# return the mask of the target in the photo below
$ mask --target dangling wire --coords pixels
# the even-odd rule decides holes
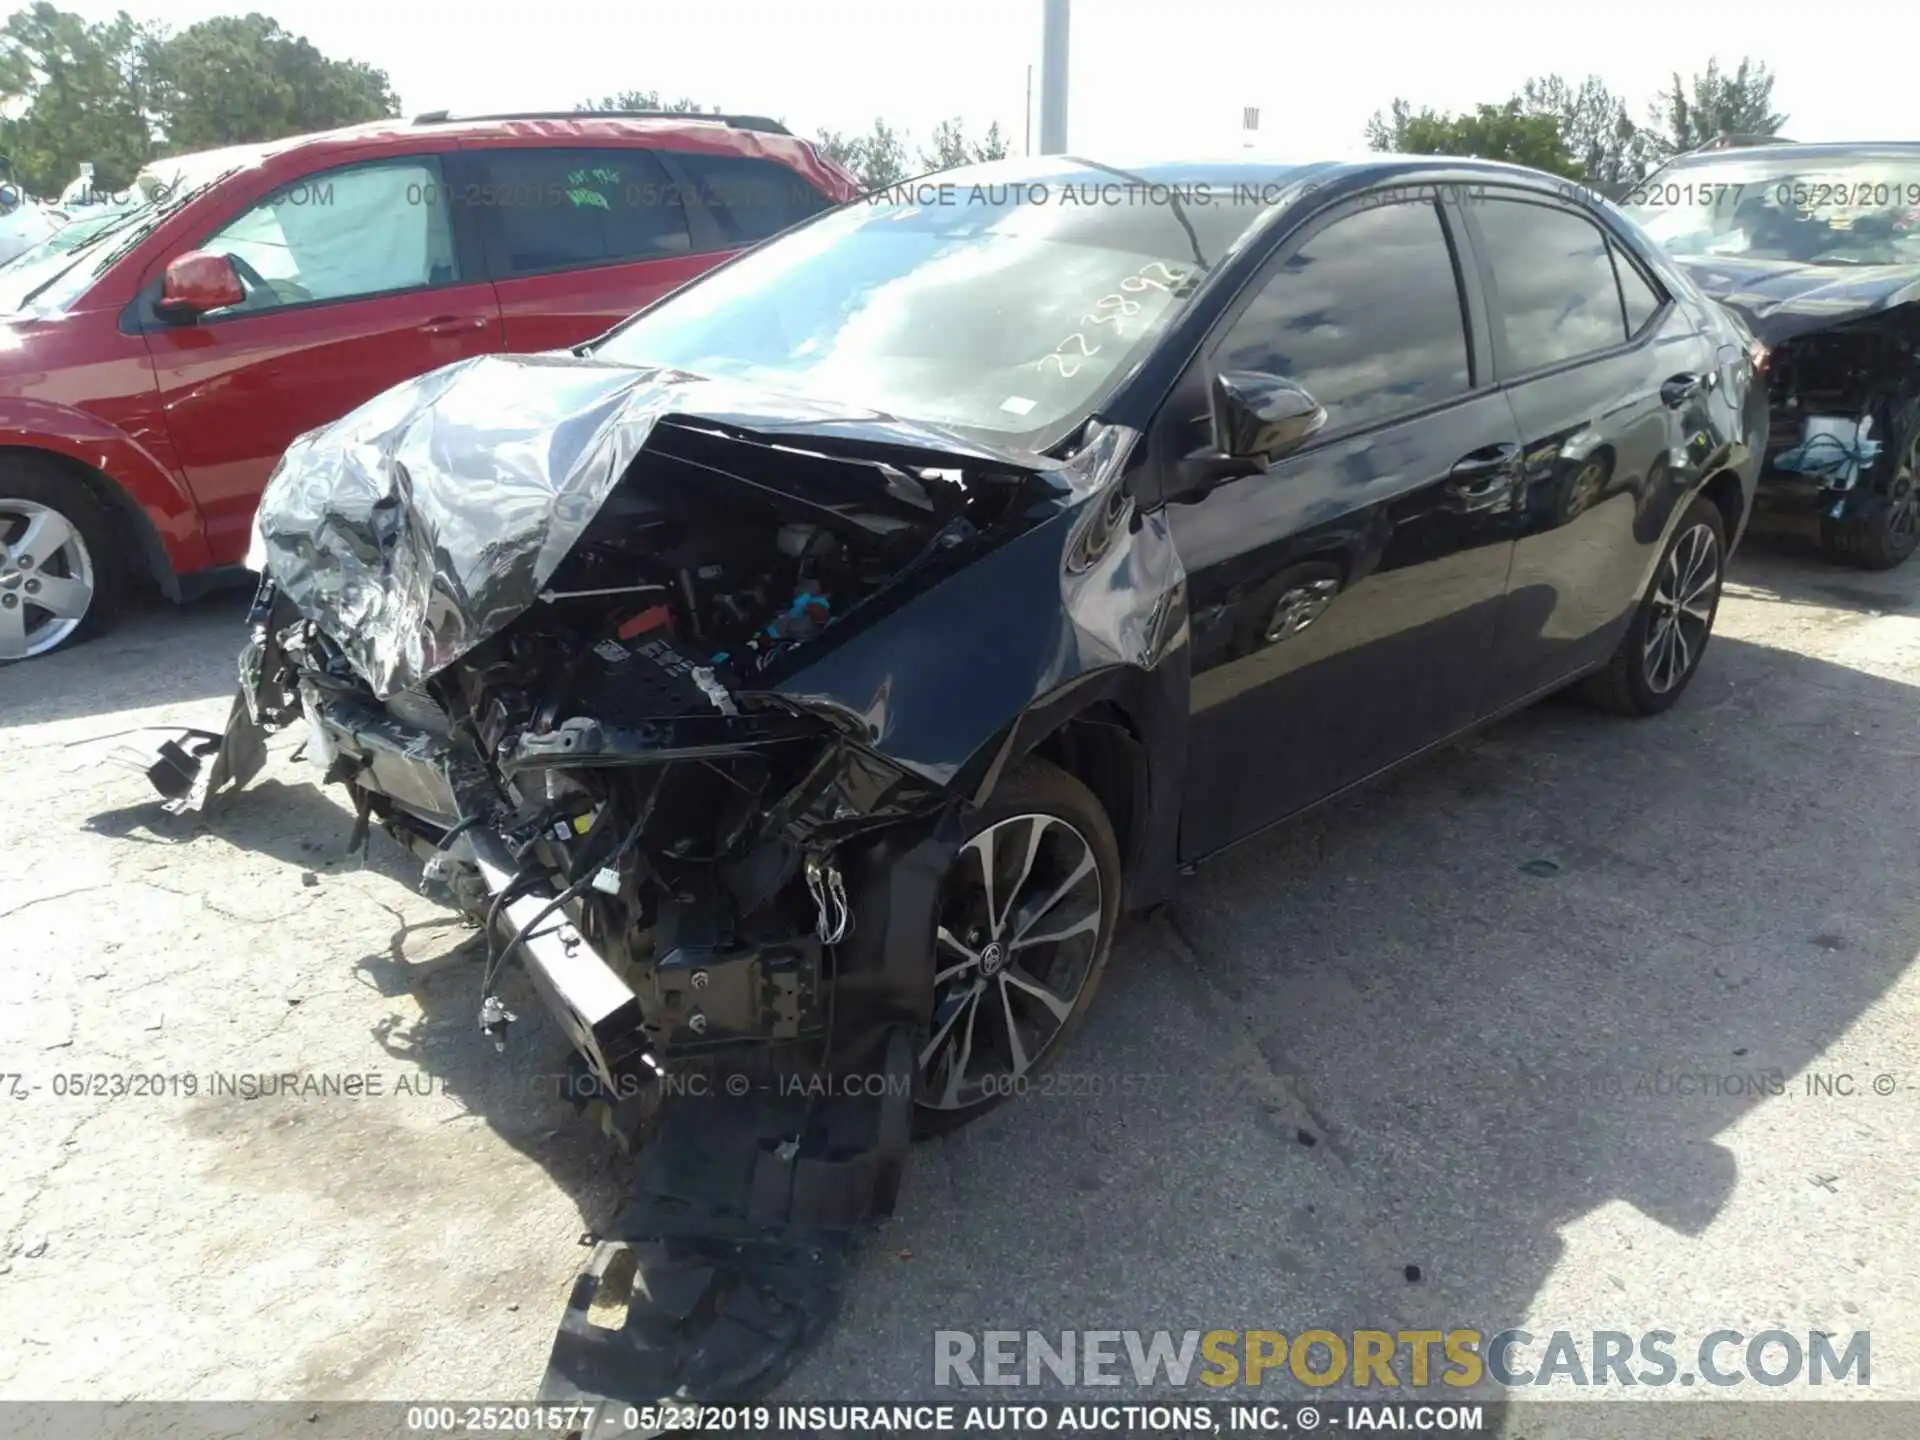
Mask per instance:
[[[845,893],[843,878],[839,869],[816,853],[810,853],[806,859],[805,876],[809,892],[816,906],[816,934],[824,945],[837,945],[844,939],[851,927],[851,914]]]

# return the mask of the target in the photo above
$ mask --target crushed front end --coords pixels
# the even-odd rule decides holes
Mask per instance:
[[[1771,348],[1767,356],[1770,414],[1768,461],[1759,498],[1764,509],[1810,512],[1830,521],[1845,522],[1889,502],[1887,480],[1899,466],[1901,442],[1913,440],[1913,402],[1920,393],[1920,304],[1855,319],[1833,327],[1795,333]]]
[[[842,1237],[891,1209],[911,1132],[915,1035],[932,1005],[931,916],[964,802],[931,765],[904,763],[876,741],[887,689],[836,700],[804,683],[820,655],[1064,510],[1045,469],[875,417],[785,410],[683,377],[529,356],[435,373],[296,444],[267,492],[258,524],[262,568],[232,723],[172,757],[155,780],[181,806],[259,769],[261,731],[300,727],[307,761],[350,797],[360,844],[377,825],[420,858],[423,884],[480,924],[486,959],[474,991],[476,1025],[498,1046],[512,1043],[516,1014],[505,967],[521,967],[571,1042],[578,1093],[635,1158],[633,1186],[578,1282],[553,1355],[545,1396],[738,1398],[771,1385],[833,1310]],[[626,1320],[616,1331],[587,1324],[588,1309],[622,1266],[638,1267]]]

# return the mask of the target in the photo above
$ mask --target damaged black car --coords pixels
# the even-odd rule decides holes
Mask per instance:
[[[1867,569],[1892,569],[1920,548],[1920,496],[1914,485],[1920,461],[1920,142],[1858,145],[1771,143],[1685,156],[1653,175],[1630,196],[1630,213],[1707,292],[1738,313],[1764,345],[1771,423],[1754,524],[1785,530],[1816,530],[1823,550],[1835,561]]]
[[[264,731],[300,726],[307,760],[422,861],[424,881],[485,926],[476,1021],[499,1044],[513,1043],[506,965],[522,966],[564,1028],[603,1124],[637,1146],[635,1188],[607,1243],[639,1250],[650,1310],[612,1341],[577,1322],[610,1259],[591,1264],[556,1351],[550,1393],[742,1395],[770,1383],[825,1312],[832,1274],[818,1243],[889,1209],[909,1137],[959,1124],[1026,1090],[1087,1014],[1123,914],[1167,899],[1181,869],[1550,691],[1572,684],[1628,715],[1664,711],[1696,675],[1754,487],[1765,420],[1745,336],[1615,210],[1576,203],[1546,176],[1472,161],[1116,166],[1058,157],[955,172],[820,216],[713,271],[579,351],[468,361],[409,382],[293,446],[257,514],[258,593],[229,730],[172,743],[153,777],[183,807],[258,771]]]

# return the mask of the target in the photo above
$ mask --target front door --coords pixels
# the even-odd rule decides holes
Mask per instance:
[[[500,315],[491,284],[462,267],[449,222],[450,209],[436,158],[415,156],[319,172],[262,197],[197,247],[232,258],[247,294],[241,303],[182,324],[149,325],[147,340],[173,442],[203,515],[214,564],[234,563],[242,558],[259,493],[288,443],[304,431],[332,422],[391,386],[447,363],[501,349]]]
[[[1155,440],[1156,453],[1206,447],[1205,388],[1223,370],[1286,376],[1309,391],[1328,411],[1327,427],[1303,449],[1168,511],[1174,538],[1189,577],[1193,636],[1192,717],[1181,847],[1191,860],[1314,802],[1470,725],[1482,712],[1485,674],[1509,567],[1520,436],[1505,397],[1484,387],[1489,373],[1473,342],[1457,210],[1426,187],[1337,209],[1284,246],[1170,400]],[[1190,467],[1165,465],[1175,492]]]

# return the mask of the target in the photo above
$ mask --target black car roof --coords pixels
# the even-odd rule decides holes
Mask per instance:
[[[1836,159],[1862,157],[1920,158],[1920,141],[1878,140],[1858,142],[1782,142],[1698,152],[1675,156],[1667,163],[1671,166],[1757,159]]]
[[[1421,171],[1472,171],[1538,182],[1570,183],[1561,178],[1521,166],[1463,157],[1370,152],[1360,157],[1285,158],[1259,154],[1138,160],[1121,157],[1070,154],[1027,157],[985,162],[924,177],[959,184],[1063,180],[1078,176],[1119,178],[1130,175],[1155,185],[1184,186],[1245,184],[1340,176],[1385,178]]]

